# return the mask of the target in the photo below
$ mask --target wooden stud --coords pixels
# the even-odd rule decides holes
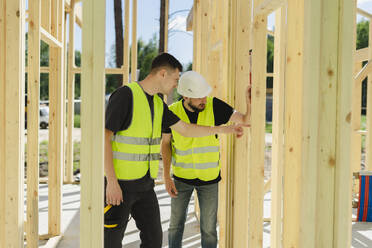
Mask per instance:
[[[251,128],[250,127],[251,136],[249,150],[249,162],[248,166],[249,170],[249,195],[248,199],[249,205],[248,211],[249,215],[249,220],[248,247],[258,247],[262,246],[263,232],[263,199],[264,173],[265,143],[265,120],[266,98],[266,66],[267,44],[267,16],[254,13],[252,28],[252,65],[252,95]],[[254,6],[259,6],[263,1],[261,0],[254,0]],[[241,87],[236,89],[242,91]],[[247,71],[248,67],[244,67],[245,69]]]
[[[129,82],[129,56],[130,52],[129,47],[129,28],[130,22],[129,18],[130,8],[130,0],[125,0],[125,6],[124,25],[124,38],[123,57],[123,85],[128,84]],[[106,74],[108,73],[106,68]]]
[[[328,1],[301,1],[289,0],[287,20],[288,24],[286,86],[286,123],[284,186],[284,210],[283,247],[347,247],[351,244],[346,242],[350,226],[351,202],[349,191],[351,187],[350,159],[348,151],[350,151],[350,116],[351,72],[353,35],[348,32],[352,26],[352,2],[341,0],[332,2]]]
[[[67,136],[66,163],[65,178],[67,182],[73,182],[73,140],[72,136],[74,125],[74,109],[75,87],[75,74],[73,70],[75,66],[75,43],[74,39],[75,27],[75,1],[71,0],[71,10],[69,14],[69,35],[68,58],[68,79],[67,86],[68,90],[67,113]]]
[[[318,92],[308,93],[309,88],[315,87],[311,82],[305,81],[308,77],[304,80],[304,92],[313,99],[305,99],[304,108],[313,111],[312,105],[314,100],[318,102],[317,111],[319,111],[317,117],[305,114],[304,123],[305,129],[308,116],[312,119],[315,117],[318,123],[313,126],[309,125],[309,128],[317,128],[317,160],[313,161],[310,158],[308,164],[304,163],[304,175],[307,175],[307,167],[317,165],[316,170],[309,169],[309,171],[318,173],[313,178],[304,176],[304,184],[309,183],[312,187],[304,186],[305,189],[316,193],[315,216],[313,224],[305,225],[314,230],[316,240],[313,241],[316,247],[333,247],[333,231],[335,219],[334,214],[336,208],[334,200],[335,188],[335,165],[341,161],[336,161],[337,152],[335,142],[337,142],[337,113],[338,109],[337,102],[337,87],[341,84],[337,75],[342,75],[339,71],[338,64],[339,60],[339,52],[336,44],[339,44],[339,32],[338,28],[339,22],[339,1],[320,1],[320,6],[314,2],[314,10],[318,10],[318,5],[322,11],[317,13],[311,13],[313,18],[317,18],[321,12],[320,22],[311,22],[314,27],[314,32],[319,33],[320,37],[327,37],[320,40],[320,47],[314,44],[314,49],[320,48],[318,66],[320,72],[311,68],[314,74],[319,74],[319,85]],[[305,158],[314,154],[308,151],[314,148],[309,146],[309,150],[305,150],[304,153]],[[303,244],[306,244],[312,237],[307,235]],[[312,42],[310,36],[306,36],[308,41],[304,42]],[[305,195],[309,191],[303,191]],[[306,198],[304,204],[308,203]]]
[[[23,157],[24,147],[24,92],[25,40],[25,10],[24,1],[8,1],[0,0],[0,104],[0,206],[0,247],[24,247],[24,199],[23,195],[24,187],[24,161]]]
[[[41,27],[47,31],[47,32],[51,32],[51,1],[53,0],[41,0],[41,7],[42,5],[41,12]]]
[[[167,52],[168,50],[168,23],[169,19],[168,21],[169,11],[169,0],[165,0],[165,10],[164,27],[164,52]]]
[[[137,81],[137,0],[132,0],[132,36],[131,63],[131,82]]]
[[[41,6],[39,1],[34,1],[29,3],[29,15],[28,46],[28,87],[27,122],[27,222],[26,226],[27,238],[27,246],[32,247],[38,247],[39,217],[39,187],[38,183],[39,179],[39,120],[40,76],[40,52],[41,26]]]
[[[286,74],[285,104],[286,108],[285,113],[285,154],[283,175],[285,179],[284,184],[283,215],[283,247],[301,247],[299,243],[298,228],[300,224],[300,197],[302,188],[301,175],[301,166],[302,147],[301,143],[302,129],[302,111],[300,106],[303,89],[303,81],[304,73],[303,68],[304,44],[304,18],[300,18],[304,16],[304,1],[288,0],[287,17],[287,27]],[[314,237],[312,233],[308,232],[307,235]],[[319,37],[313,37],[314,41]],[[315,216],[308,216],[310,218]],[[310,245],[308,247],[315,247]]]
[[[367,132],[365,145],[366,163],[366,168],[364,169],[371,171],[372,169],[372,131],[371,133],[372,125],[372,72],[368,74],[367,87],[367,95],[366,122],[366,126]],[[372,44],[372,24],[370,19],[369,24],[369,43],[367,44]],[[372,61],[372,49],[369,49],[369,61]],[[372,45],[369,46],[372,47]]]
[[[64,62],[63,60],[64,56],[63,47],[50,47],[49,54],[49,65],[50,69],[49,78],[49,106],[50,110],[49,119],[49,129],[48,162],[48,196],[48,234],[56,235],[60,235],[61,231],[62,195],[62,180],[64,159],[63,118],[64,118],[63,109]],[[52,13],[54,13],[56,17],[52,19],[51,34],[56,37],[59,31],[58,22],[59,24],[58,18],[64,17],[64,10],[60,2],[64,0],[59,0],[53,4]],[[63,25],[61,27],[63,30]]]
[[[201,1],[199,0],[194,0],[193,11],[194,11],[193,18],[194,28],[193,26],[194,31],[193,40],[193,70],[196,71],[200,72],[201,56],[201,5]]]
[[[359,172],[361,169],[361,136],[359,132],[361,128],[361,115],[362,93],[362,84],[355,81],[357,80],[353,80],[352,87],[352,103],[351,126],[351,145],[350,152],[351,160],[350,158],[351,168],[351,172]],[[362,62],[357,62],[354,66],[354,75],[360,72],[362,66]],[[355,185],[354,192],[358,191],[359,185]]]
[[[286,7],[282,7],[275,12],[275,27],[274,50],[274,73],[273,96],[273,113],[272,162],[272,173],[271,177],[272,181],[271,186],[271,229],[270,233],[271,245],[272,248],[278,248],[282,247],[282,218],[283,178],[284,156],[283,158],[284,150],[284,117],[285,85],[285,62],[286,53],[285,55],[286,29]]]
[[[85,176],[81,178],[81,188],[80,243],[80,247],[103,248],[103,178],[104,172],[103,168],[104,160],[104,99],[105,85],[104,81],[105,53],[105,0],[93,0],[84,2],[83,14],[84,24],[82,40],[83,40],[82,65],[82,115],[81,123],[82,127],[81,152],[81,173]]]
[[[333,247],[344,248],[350,247],[351,241],[351,226],[350,215],[352,211],[351,203],[352,199],[351,189],[352,187],[352,174],[350,168],[350,156],[351,144],[350,139],[351,127],[350,123],[351,107],[351,94],[353,86],[350,83],[353,76],[352,67],[354,59],[356,32],[356,7],[357,1],[340,0],[339,9],[338,42],[338,67],[337,104],[337,114],[336,151],[337,155],[336,159],[335,176],[335,209],[334,214],[335,218],[334,229],[334,236]],[[351,36],[349,30],[355,30]]]

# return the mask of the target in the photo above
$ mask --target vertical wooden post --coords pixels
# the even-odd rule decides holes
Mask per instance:
[[[131,60],[131,82],[136,81],[137,81],[137,0],[132,0],[132,41]]]
[[[273,96],[273,116],[272,149],[271,201],[271,248],[280,248],[282,245],[282,214],[283,178],[284,155],[284,103],[285,93],[284,95],[285,87],[285,59],[286,55],[285,53],[286,19],[286,7],[282,7],[275,12],[275,23],[274,46],[274,73]]]
[[[169,15],[169,0],[165,0],[165,9],[164,26],[164,52],[167,52],[168,50],[168,23],[169,19],[168,21]]]
[[[24,184],[24,162],[23,158],[24,146],[24,99],[25,35],[25,10],[24,1],[10,1],[0,0],[0,104],[0,206],[0,247],[24,247],[24,200],[23,196]]]
[[[130,52],[129,47],[129,28],[130,22],[129,18],[130,8],[130,0],[125,0],[125,4],[124,27],[124,38],[123,57],[123,85],[129,83],[129,56]]]
[[[209,17],[210,13],[209,12],[209,7],[213,5],[208,2],[210,1],[200,1],[200,20],[199,18],[200,26],[200,34],[199,32],[200,40],[200,63],[199,68],[200,66],[200,70],[199,72],[204,76],[208,74],[208,51],[210,43],[209,30],[209,23],[210,25]]]
[[[85,247],[99,248],[103,247],[103,184],[104,144],[104,95],[105,89],[104,85],[105,49],[105,12],[106,0],[93,0],[84,2],[83,15],[84,22],[83,33],[82,72],[82,118],[81,171],[83,176],[81,182],[81,189],[80,246]]]
[[[75,47],[74,43],[75,23],[76,19],[75,14],[75,0],[71,0],[70,5],[71,9],[69,15],[69,32],[68,55],[68,88],[67,115],[67,145],[65,179],[65,181],[71,183],[73,180],[73,142],[72,135],[73,137],[74,119],[74,114],[75,78],[74,67],[75,69]]]
[[[229,49],[228,38],[229,12],[229,3],[223,0],[218,0],[215,5],[216,13],[213,21],[212,19],[213,30],[216,34],[216,40],[214,40],[212,51],[213,56],[210,67],[214,69],[210,74],[214,81],[216,96],[230,103],[233,101],[230,97],[229,93],[230,83],[228,72],[229,72],[229,59],[228,55]],[[231,184],[232,180],[231,175],[232,168],[229,159],[230,153],[227,151],[232,147],[228,145],[232,137],[223,135],[220,137],[221,171],[222,180],[219,184],[219,201],[218,212],[219,234],[219,247],[228,247],[231,239],[231,228],[232,223],[231,212],[232,207],[231,188]],[[215,75],[212,75],[214,70]]]
[[[351,199],[349,192],[351,190],[349,157],[350,143],[349,131],[350,125],[350,82],[351,78],[353,38],[348,30],[352,29],[352,2],[346,0],[328,1],[315,0],[311,1],[304,1],[288,0],[288,25],[286,87],[286,120],[285,124],[286,136],[285,140],[284,203],[283,247],[347,247],[351,245],[345,242],[350,227]]]
[[[365,146],[366,161],[366,170],[372,171],[372,73],[368,75],[367,86],[367,93],[366,124],[366,130],[367,130]],[[372,58],[372,21],[370,18],[369,23],[369,50],[368,59],[371,60]]]
[[[248,212],[249,216],[249,232],[248,247],[258,247],[262,246],[263,226],[263,221],[264,173],[265,143],[265,127],[266,91],[266,74],[267,38],[267,15],[256,15],[254,10],[254,13],[252,35],[252,62],[252,101],[251,124],[251,136],[249,150],[249,162],[248,166],[249,170],[249,196],[248,200],[249,204]],[[254,0],[254,6],[258,6],[263,0]],[[247,67],[244,70],[249,71]],[[244,89],[240,88],[241,92]]]
[[[352,179],[350,159],[351,139],[351,128],[350,117],[352,109],[351,100],[353,87],[351,83],[353,76],[353,64],[355,53],[355,47],[356,31],[355,33],[356,8],[357,0],[340,0],[339,9],[339,13],[338,38],[339,42],[338,47],[338,71],[337,100],[336,147],[335,188],[335,211],[334,215],[335,220],[333,233],[334,237],[333,247],[342,248],[350,247],[351,243],[351,226],[350,215],[352,211],[351,201],[352,197],[351,191],[352,183]],[[353,35],[350,35],[350,30],[354,30]]]
[[[48,214],[48,233],[52,235],[59,235],[61,231],[62,195],[62,181],[64,158],[63,116],[64,118],[63,108],[64,63],[63,58],[64,56],[63,47],[50,47],[49,60],[50,73],[49,74],[49,106],[50,110],[49,119],[49,135],[48,158],[48,185],[49,189],[48,194],[49,209]],[[51,34],[61,42],[63,41],[63,29],[64,27],[61,20],[64,16],[65,9],[63,4],[63,0],[52,1],[52,11]]]
[[[233,106],[243,112],[246,110],[245,91],[249,83],[249,58],[250,40],[251,14],[252,1],[234,0],[230,5],[229,20],[230,18],[229,28],[231,31],[229,40],[231,41],[229,51],[229,78],[231,91],[230,93]],[[246,247],[248,243],[249,223],[248,211],[249,207],[248,197],[249,193],[249,179],[247,180],[249,173],[247,162],[249,159],[250,149],[249,151],[250,130],[244,136],[239,139],[233,138],[232,143],[230,143],[230,147],[232,154],[230,158],[233,179],[231,192],[227,194],[231,194],[233,205],[231,208],[232,222],[230,233],[231,237],[226,247]]]
[[[194,71],[196,71],[200,72],[200,60],[201,52],[200,54],[201,46],[201,36],[200,32],[201,24],[201,5],[200,0],[194,0],[193,9],[193,64],[192,66]]]
[[[288,26],[287,31],[286,81],[285,100],[286,111],[285,112],[285,143],[284,178],[283,223],[283,247],[300,247],[299,242],[298,228],[300,225],[300,193],[302,189],[301,172],[301,164],[302,148],[301,144],[302,128],[302,105],[301,105],[303,90],[304,64],[303,60],[304,52],[304,36],[303,32],[304,26],[304,1],[288,0],[287,19]],[[311,232],[306,234],[314,237]],[[310,195],[311,198],[314,199],[314,195]],[[314,40],[319,37],[313,37]]]
[[[42,5],[41,12],[41,27],[46,30],[46,31],[51,32],[51,7],[52,9],[51,2],[53,0],[41,0],[41,7]]]
[[[39,1],[33,1],[29,3],[29,19],[28,42],[28,71],[27,120],[27,222],[26,226],[27,240],[27,246],[32,247],[38,247],[39,213],[39,120],[40,78],[40,36],[41,14],[41,6]]]
[[[361,115],[362,93],[362,83],[354,81],[353,79],[352,84],[352,104],[351,127],[352,125],[351,134],[351,146],[350,150],[351,162],[352,172],[359,172],[361,169],[361,134],[359,131],[361,128]],[[357,75],[362,68],[362,62],[356,62],[354,69],[354,76]]]

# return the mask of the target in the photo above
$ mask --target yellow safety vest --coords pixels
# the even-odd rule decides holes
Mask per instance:
[[[172,129],[172,167],[174,175],[181,178],[190,179],[198,178],[204,181],[208,181],[216,179],[219,174],[220,168],[219,139],[214,135],[203,137],[193,138],[189,137],[185,137]],[[207,97],[207,102],[204,111],[200,112],[198,116],[197,125],[214,126],[215,124],[213,109],[213,97]],[[190,121],[185,111],[181,100],[171,105],[169,109],[175,113],[179,118],[185,122],[190,123]]]
[[[128,85],[132,92],[133,96],[133,103],[132,120],[130,126],[125,130],[117,132],[112,138],[113,164],[117,178],[121,180],[134,180],[139,179],[146,175],[149,168],[150,170],[150,174],[152,178],[156,178],[158,173],[160,154],[161,128],[163,112],[163,102],[159,96],[156,93],[153,98],[154,106],[154,120],[152,121],[150,109],[147,98],[143,90],[138,83],[134,82]]]

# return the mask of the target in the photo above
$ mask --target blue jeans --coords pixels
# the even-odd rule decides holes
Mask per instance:
[[[210,184],[211,185],[195,186],[191,185],[175,180],[175,185],[178,192],[177,198],[171,198],[171,213],[170,224],[168,234],[169,248],[178,248],[182,247],[182,239],[187,213],[188,205],[193,191],[195,188],[198,196],[200,210],[200,221],[201,243],[202,248],[217,248],[217,232],[216,228],[217,220],[218,198],[218,183]]]

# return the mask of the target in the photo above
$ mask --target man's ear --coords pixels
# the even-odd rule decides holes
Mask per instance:
[[[161,77],[165,78],[167,71],[165,68],[163,68],[158,71],[158,72]]]

